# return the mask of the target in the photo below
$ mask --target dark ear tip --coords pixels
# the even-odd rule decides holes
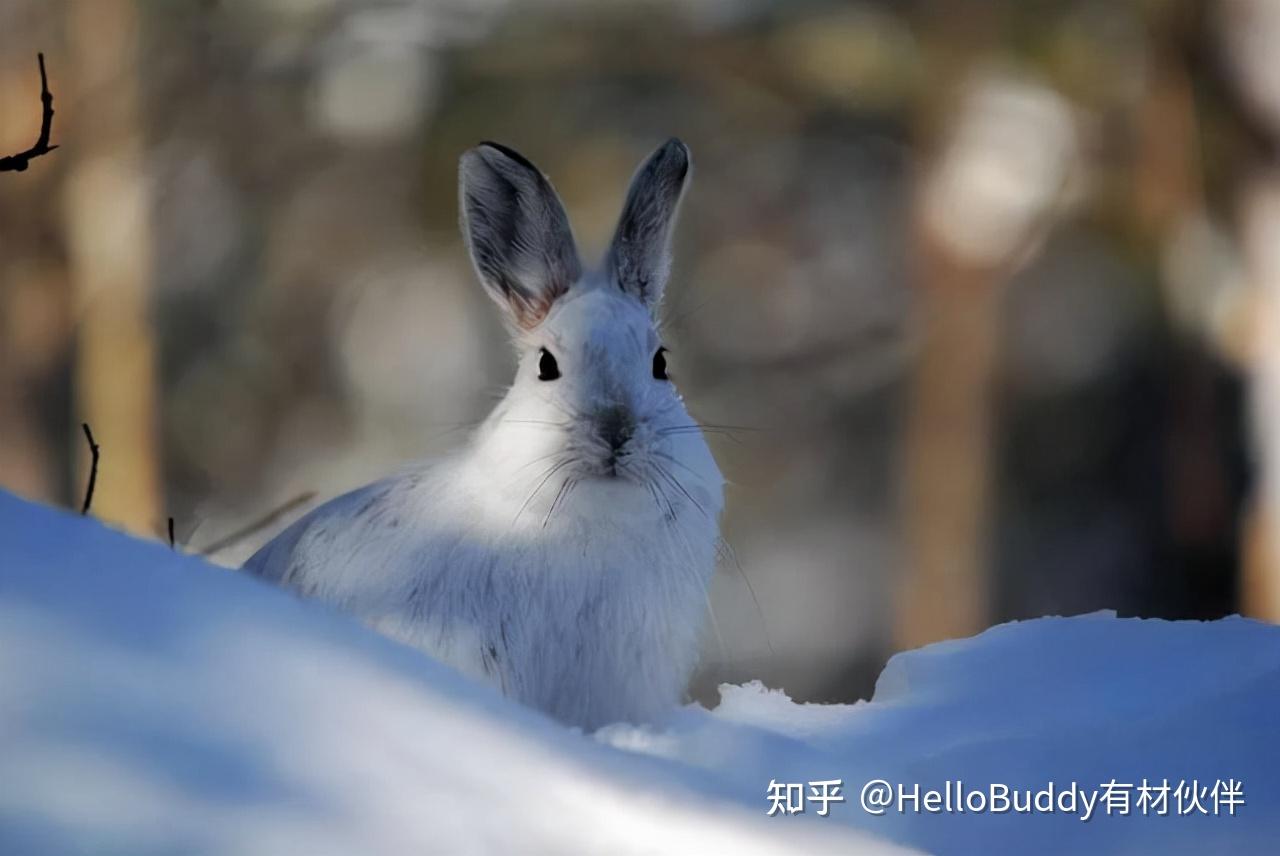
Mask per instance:
[[[677,137],[670,137],[658,150],[658,155],[661,160],[671,159],[679,164],[679,173],[682,180],[687,173],[691,163],[691,152],[688,146]]]
[[[528,169],[532,170],[536,173],[540,171],[526,158],[515,150],[496,142],[486,140],[479,143],[472,151],[479,153],[486,149],[496,152],[500,155],[515,162]]]

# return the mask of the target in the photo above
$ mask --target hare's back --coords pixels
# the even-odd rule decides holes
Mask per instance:
[[[242,569],[277,584],[304,589],[315,582],[311,577],[322,570],[324,564],[321,552],[337,538],[344,540],[375,523],[381,503],[392,489],[391,479],[370,484],[334,498],[309,512],[263,546],[245,562]]]

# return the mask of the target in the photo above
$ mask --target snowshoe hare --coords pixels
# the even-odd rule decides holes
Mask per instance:
[[[620,720],[644,721],[679,703],[696,660],[717,548],[724,482],[703,437],[669,378],[655,316],[668,277],[672,227],[691,164],[688,149],[674,138],[653,152],[633,178],[613,240],[600,270],[584,271],[562,204],[548,179],[523,156],[498,144],[484,143],[462,155],[460,166],[461,221],[478,278],[504,314],[519,356],[515,379],[505,397],[460,452],[426,462],[326,503],[294,524],[249,559],[245,569],[302,594],[334,603],[381,631],[499,687],[506,695],[587,730]]]

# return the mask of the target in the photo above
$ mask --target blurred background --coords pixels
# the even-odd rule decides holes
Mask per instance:
[[[456,159],[482,138],[516,147],[553,177],[588,258],[604,250],[636,162],[672,134],[690,144],[697,167],[678,233],[675,272],[664,309],[673,370],[696,418],[733,429],[708,437],[727,476],[726,555],[712,594],[716,624],[695,689],[707,699],[718,681],[760,678],[808,701],[864,697],[890,653],[1011,619],[1114,608],[1123,615],[1208,618],[1238,611],[1280,621],[1280,566],[1273,548],[1280,480],[1280,147],[1280,4],[1271,0],[914,0],[839,2],[763,0],[6,0],[0,7],[0,156],[28,148],[40,129],[38,50],[46,55],[59,149],[0,177],[0,487],[78,510],[89,474],[84,421],[102,450],[92,514],[162,542],[172,517],[177,547],[232,567],[313,503],[462,442],[514,366],[497,317],[472,276],[456,223]]]

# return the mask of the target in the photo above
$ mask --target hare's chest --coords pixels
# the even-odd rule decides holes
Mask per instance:
[[[537,538],[512,538],[486,543],[463,539],[428,553],[441,559],[417,566],[399,603],[374,622],[380,629],[477,678],[488,681],[510,697],[566,721],[592,727],[615,721],[647,719],[679,702],[698,656],[715,553],[714,535],[674,529],[657,533],[614,526],[585,531],[539,532]]]
[[[615,533],[573,553],[547,553],[531,566],[511,569],[509,605],[489,634],[495,641],[489,666],[494,678],[511,696],[570,721],[601,724],[620,719],[639,719],[678,703],[698,654],[700,633],[705,616],[714,544],[698,549],[653,538],[631,538]]]

